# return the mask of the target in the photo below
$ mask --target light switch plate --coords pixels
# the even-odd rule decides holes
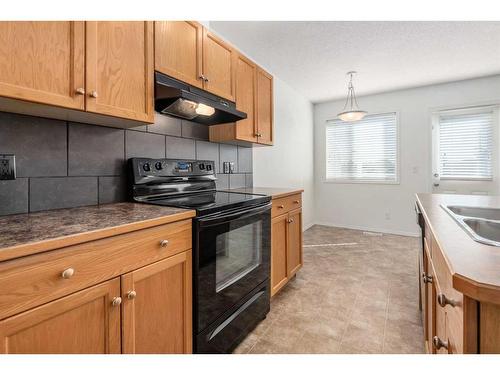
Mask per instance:
[[[0,180],[16,180],[16,176],[15,155],[11,154],[0,154]]]

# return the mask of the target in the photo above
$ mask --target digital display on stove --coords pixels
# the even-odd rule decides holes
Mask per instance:
[[[179,172],[185,173],[193,171],[192,170],[192,163],[186,162],[177,162],[176,171]]]

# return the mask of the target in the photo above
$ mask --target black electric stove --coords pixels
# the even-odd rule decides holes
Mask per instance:
[[[143,203],[184,208],[195,209],[197,214],[193,222],[193,352],[198,353],[230,353],[270,310],[270,292],[271,197],[267,196],[217,191],[215,183],[216,179],[214,161],[134,158],[128,161],[131,172],[131,194],[134,201]]]

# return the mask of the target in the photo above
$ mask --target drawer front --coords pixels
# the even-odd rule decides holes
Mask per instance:
[[[192,236],[191,220],[185,220],[90,242],[0,263],[0,319],[7,317],[104,281],[178,253],[190,249]]]
[[[452,287],[452,275],[441,251],[436,241],[433,239],[433,244],[432,261],[434,268],[438,285],[437,301],[438,307],[444,309],[446,312],[448,325],[447,330],[449,335],[453,337],[455,351],[462,352],[463,348],[463,334],[464,320],[463,303],[464,299],[463,294],[459,292]]]
[[[288,212],[296,208],[302,207],[302,197],[300,193],[289,196],[275,199],[273,199],[272,204],[272,218]]]

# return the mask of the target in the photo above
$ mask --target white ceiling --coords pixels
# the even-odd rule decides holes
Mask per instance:
[[[345,97],[347,81],[345,73],[350,70],[358,70],[354,83],[358,95],[380,92],[489,75],[500,73],[500,22],[366,22],[362,21],[344,22],[302,22],[280,21],[265,22],[243,21],[210,21],[210,27],[218,33],[313,102],[318,102]]]

